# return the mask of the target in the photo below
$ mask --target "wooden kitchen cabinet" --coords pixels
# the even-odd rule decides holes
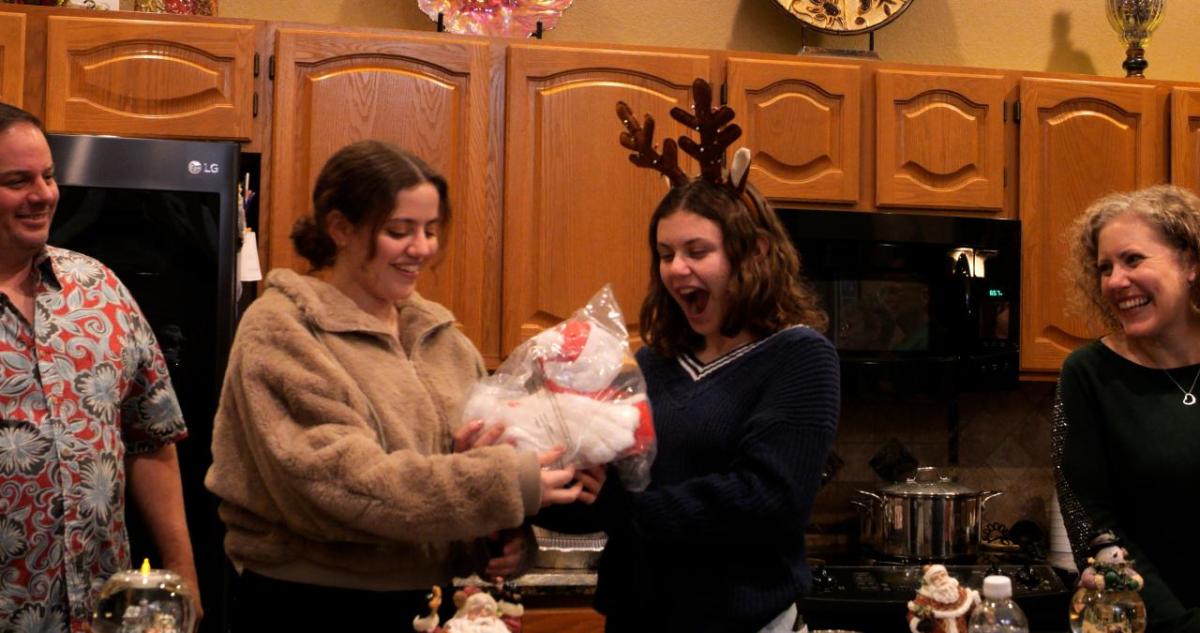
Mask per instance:
[[[0,102],[22,108],[23,100],[25,65],[25,15],[20,13],[0,12]]]
[[[729,152],[745,146],[753,150],[750,182],[772,201],[795,201],[857,204],[860,200],[860,143],[862,136],[862,69],[850,63],[817,62],[730,57],[727,62],[728,102],[737,114],[736,123],[743,128],[744,134]]]
[[[924,209],[955,209],[1005,212],[1008,161],[1015,153],[1006,130],[1006,107],[1010,98],[1016,96],[1016,80],[998,73],[953,73],[931,70],[880,69],[876,75],[876,198],[878,206]]]
[[[502,52],[486,40],[441,35],[430,38],[413,34],[289,28],[280,28],[276,36],[275,81],[270,170],[271,205],[267,222],[267,259],[271,267],[285,266],[304,271],[308,263],[293,252],[289,234],[296,219],[311,210],[311,190],[322,165],[338,148],[363,139],[385,140],[415,153],[447,178],[453,219],[441,243],[443,259],[434,269],[423,272],[417,290],[450,308],[491,367],[499,363],[501,192],[502,164]]]
[[[1022,372],[1057,372],[1068,353],[1101,333],[1068,308],[1064,269],[1072,264],[1068,261],[1066,236],[1072,223],[1092,201],[1108,193],[1137,189],[1163,181],[1166,174],[1165,99],[1153,83],[1026,78],[1021,81],[1021,143],[1020,196],[1022,228],[1021,366]]]
[[[589,607],[561,607],[559,608],[539,608],[527,609],[522,619],[522,633],[604,633],[604,616]]]
[[[205,22],[52,15],[46,18],[45,124],[51,132],[210,139],[251,140],[253,126],[255,24],[230,20]]]
[[[668,115],[671,107],[691,107],[690,85],[697,76],[711,80],[711,58],[704,54],[521,45],[508,49],[503,306],[502,350],[507,353],[523,340],[569,316],[606,283],[610,282],[633,335],[648,279],[650,259],[646,243],[649,217],[668,189],[659,173],[632,165],[617,140],[623,129],[615,114],[615,102],[625,100],[638,117],[648,113],[656,119],[656,143],[686,131]],[[687,174],[698,171],[692,160],[680,160]]]
[[[1171,98],[1171,179],[1173,184],[1188,188],[1195,192],[1200,192],[1200,88],[1192,87],[1173,87]]]

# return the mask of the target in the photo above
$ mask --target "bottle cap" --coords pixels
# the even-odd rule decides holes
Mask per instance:
[[[1012,586],[1010,577],[999,575],[990,575],[984,578],[982,589],[982,594],[984,598],[995,600],[1012,597]]]

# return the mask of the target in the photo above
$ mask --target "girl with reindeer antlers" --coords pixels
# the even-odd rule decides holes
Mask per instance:
[[[636,353],[654,412],[659,448],[648,490],[633,494],[599,468],[579,473],[585,507],[575,507],[574,527],[606,530],[609,542],[598,564],[597,610],[606,615],[606,631],[626,633],[640,631],[736,632],[791,631],[798,618],[794,601],[812,585],[805,555],[804,531],[835,433],[840,401],[838,359],[832,344],[820,333],[828,321],[801,275],[797,254],[773,209],[747,184],[750,150],[740,149],[726,171],[724,150],[741,135],[729,107],[712,108],[711,86],[699,79],[693,83],[694,112],[674,108],[671,116],[700,134],[700,139],[665,140],[659,153],[653,141],[654,121],[647,115],[640,126],[625,103],[616,104],[625,131],[620,144],[633,151],[630,162],[662,172],[672,186],[651,216],[648,243],[652,260],[648,294],[641,309],[640,330],[646,346]],[[699,161],[702,175],[690,179],[678,165],[677,148]],[[548,527],[564,529],[552,507],[540,517]]]

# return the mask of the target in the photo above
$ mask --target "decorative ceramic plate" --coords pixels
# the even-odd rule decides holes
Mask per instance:
[[[528,36],[537,32],[537,23],[541,21],[543,30],[553,29],[561,15],[571,4],[573,0],[418,0],[419,8],[435,22],[441,12],[446,31],[454,33],[496,36]]]
[[[890,22],[909,7],[913,0],[776,0],[774,1],[804,23],[805,27],[827,33],[841,35],[862,34],[879,28]]]

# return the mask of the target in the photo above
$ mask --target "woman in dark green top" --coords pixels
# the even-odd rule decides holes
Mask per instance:
[[[1089,540],[1099,529],[1112,528],[1120,535],[1145,583],[1141,594],[1146,603],[1150,633],[1200,632],[1200,547],[1193,524],[1186,522],[1200,486],[1200,315],[1196,280],[1200,269],[1200,198],[1174,186],[1158,186],[1127,194],[1114,194],[1095,202],[1076,223],[1072,248],[1076,286],[1082,300],[1111,333],[1071,354],[1063,366],[1056,399],[1053,444],[1056,479],[1068,533],[1077,559],[1083,566]]]

